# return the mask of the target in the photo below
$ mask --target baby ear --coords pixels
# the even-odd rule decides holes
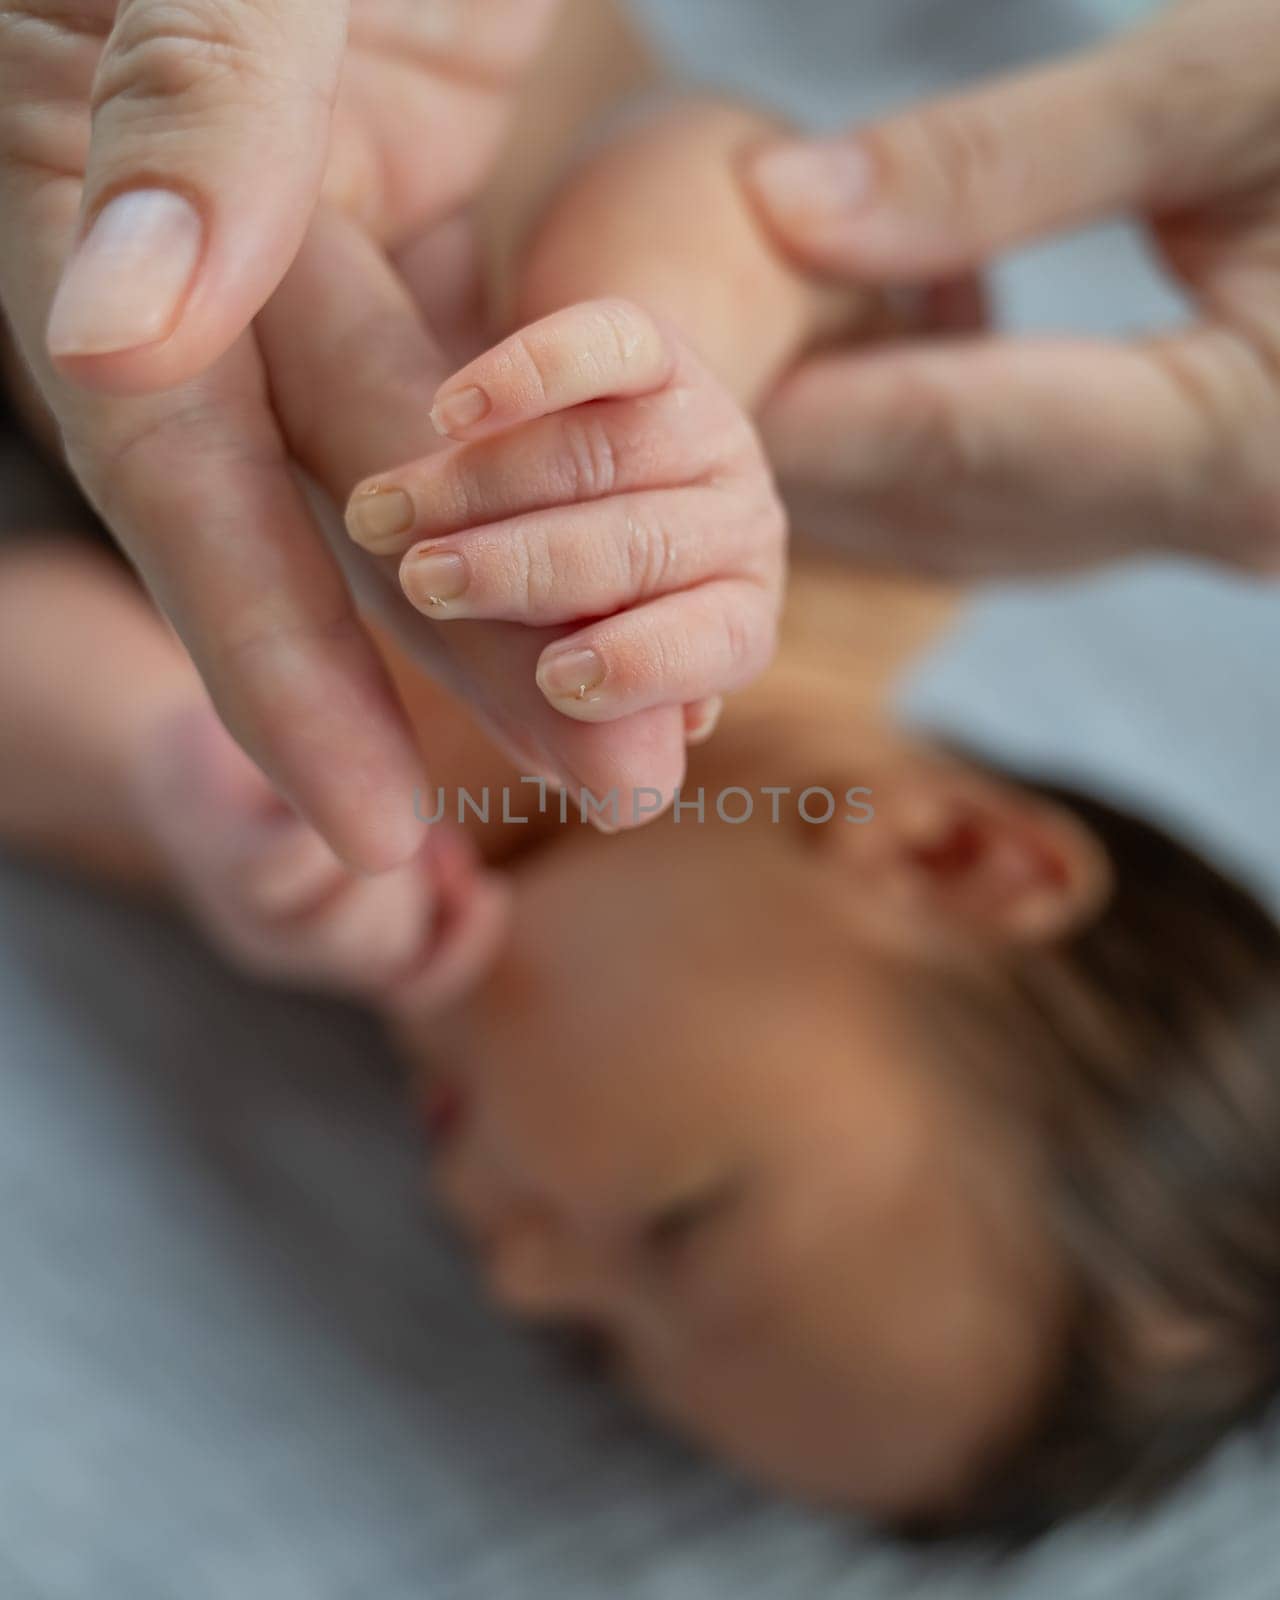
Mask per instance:
[[[896,776],[892,788],[876,790],[874,818],[862,827],[822,830],[845,858],[863,901],[882,919],[884,932],[903,932],[917,948],[921,941],[968,949],[976,945],[1045,943],[1071,935],[1100,914],[1112,890],[1112,866],[1100,842],[1069,810],[1004,781],[961,766],[929,761]]]

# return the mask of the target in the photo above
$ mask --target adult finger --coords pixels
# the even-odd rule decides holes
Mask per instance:
[[[94,388],[128,393],[172,387],[207,369],[245,329],[282,277],[298,248],[322,182],[328,147],[329,120],[347,36],[345,0],[119,0],[93,85],[92,128],[78,237],[51,308],[47,332],[48,351],[66,374]]]
[[[353,874],[341,865],[317,834],[279,802],[267,781],[228,739],[207,704],[179,711],[159,728],[144,757],[138,796],[177,881],[191,900],[196,914],[228,954],[254,972],[367,994],[399,979],[429,943],[433,917],[432,884],[421,857],[376,878]]]
[[[25,249],[0,252],[0,284],[19,333],[27,333],[26,354],[58,418],[71,466],[187,647],[226,725],[258,765],[346,862],[369,872],[381,871],[408,858],[422,841],[413,816],[413,792],[422,780],[416,751],[375,649],[360,623],[340,572],[318,535],[280,438],[255,345],[246,337],[208,374],[159,397],[98,396],[57,378],[30,339],[33,309],[49,289],[75,226],[77,195],[72,179],[11,176],[3,198],[27,227]]]
[[[421,840],[412,815],[413,792],[422,779],[416,751],[376,651],[356,612],[341,572],[320,539],[278,434],[252,348],[245,340],[207,376],[159,401],[112,402],[76,427],[72,448],[75,467],[190,652],[229,730],[346,862],[374,873],[406,860]]]
[[[976,267],[1007,246],[1100,216],[1132,209],[1175,212],[1201,201],[1247,193],[1280,171],[1280,118],[1276,114],[1275,62],[1280,52],[1280,14],[1269,0],[1220,0],[1176,8],[1156,24],[1097,51],[933,103],[834,139],[777,143],[753,160],[748,180],[767,218],[791,252],[814,268],[859,279],[934,279]]]
[[[799,371],[779,390],[763,420],[764,435],[799,527],[833,538],[861,555],[927,571],[967,576],[1074,568],[1143,549],[1200,554],[1255,571],[1274,570],[1280,542],[1280,474],[1271,442],[1280,426],[1280,398],[1249,342],[1226,328],[1203,328],[1128,345],[1066,340],[974,341],[815,361]]]

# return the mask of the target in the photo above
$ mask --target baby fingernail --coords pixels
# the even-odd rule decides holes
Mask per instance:
[[[416,518],[414,503],[409,495],[399,488],[377,486],[357,493],[348,506],[346,520],[349,533],[355,542],[374,553],[385,552],[413,528]]]
[[[491,409],[491,401],[483,389],[474,386],[438,397],[431,414],[431,420],[438,433],[446,437],[477,424],[487,416]]]
[[[874,180],[873,162],[867,151],[855,141],[843,140],[824,143],[795,142],[777,146],[760,157],[754,165],[754,179],[762,197],[779,218],[801,225],[838,226],[871,197]]]
[[[401,578],[403,589],[412,603],[422,611],[440,611],[464,594],[469,584],[469,573],[466,561],[461,555],[451,552],[432,551],[410,556],[403,564]]]
[[[606,675],[605,662],[595,650],[578,648],[547,658],[538,668],[537,681],[544,695],[553,700],[585,701],[602,685]]]
[[[140,189],[119,194],[103,207],[71,257],[54,300],[47,329],[47,345],[53,356],[93,356],[117,353],[157,343],[173,333],[198,266],[203,247],[203,224],[194,207],[183,197],[166,189]]]

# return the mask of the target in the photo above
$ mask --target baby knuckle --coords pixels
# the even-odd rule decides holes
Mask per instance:
[[[785,557],[790,531],[788,514],[781,495],[773,481],[769,480],[760,501],[756,521],[758,549],[771,561],[777,561]]]
[[[733,574],[766,590],[774,589],[785,565],[789,530],[787,514],[777,493],[770,484],[766,493],[755,493],[726,502],[723,511],[724,520],[735,530],[736,538],[732,551],[730,566]]]
[[[762,478],[771,482],[772,472],[760,431],[754,419],[740,411],[733,420],[733,430],[730,436],[733,448],[743,471],[748,478]]]
[[[690,653],[687,640],[681,635],[673,635],[669,626],[651,626],[636,637],[627,640],[625,647],[613,652],[610,659],[610,681],[620,700],[649,694],[683,675],[688,663]]]
[[[611,299],[600,302],[598,309],[599,325],[605,347],[612,358],[610,363],[625,371],[631,366],[640,352],[660,339],[656,326],[647,313],[633,303],[624,299]]]
[[[645,509],[633,509],[627,515],[625,551],[627,564],[627,580],[629,591],[638,598],[662,594],[677,585],[679,560],[676,542],[666,521]]]
[[[735,679],[753,669],[763,654],[767,622],[762,609],[745,601],[741,596],[735,596],[722,608],[720,621],[723,659],[727,673]]]
[[[743,679],[755,677],[768,667],[778,647],[785,598],[783,581],[769,584],[753,586],[742,608],[749,639],[749,648],[743,664]]]
[[[566,419],[563,437],[567,486],[569,497],[586,500],[606,498],[614,493],[618,480],[618,461],[611,432],[598,413],[583,412]]]
[[[529,618],[545,615],[563,588],[563,580],[552,540],[546,528],[534,524],[520,527],[506,557],[509,567],[506,583],[522,616]]]
[[[512,388],[522,406],[540,409],[549,407],[558,385],[559,362],[548,344],[537,336],[525,331],[513,336],[504,347],[501,360],[501,376]]]
[[[732,485],[755,479],[760,469],[761,451],[758,437],[752,424],[732,404],[716,405],[705,413],[699,426],[691,427],[688,418],[676,409],[681,397],[677,391],[669,395],[668,425],[673,437],[679,440],[682,454],[687,456],[689,469],[714,483]]]
[[[445,528],[467,528],[488,520],[490,500],[494,495],[494,475],[477,469],[468,459],[455,460],[451,469],[441,474],[432,491],[433,512],[439,519],[439,526]]]

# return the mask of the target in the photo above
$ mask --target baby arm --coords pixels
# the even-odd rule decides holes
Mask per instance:
[[[612,143],[567,180],[530,241],[514,284],[515,319],[526,324],[571,304],[609,295],[629,299],[675,330],[745,410],[753,413],[777,380],[808,349],[852,330],[863,321],[868,298],[861,292],[825,287],[799,274],[780,253],[748,201],[739,171],[750,150],[779,131],[777,121],[762,111],[738,104],[697,102],[680,106]]]
[[[488,618],[562,630],[540,654],[537,681],[555,709],[581,721],[610,722],[659,705],[697,707],[751,681],[771,657],[784,580],[785,522],[749,412],[802,351],[856,323],[860,298],[813,287],[782,261],[750,209],[737,175],[742,156],[773,127],[767,118],[737,106],[685,107],[618,140],[579,168],[554,201],[515,276],[516,317],[530,324],[455,376],[438,393],[435,417],[453,447],[361,486],[350,507],[351,532],[367,548],[402,557],[401,582],[411,601],[436,621]],[[394,534],[381,533],[366,514],[394,490],[404,494],[410,511]]]

